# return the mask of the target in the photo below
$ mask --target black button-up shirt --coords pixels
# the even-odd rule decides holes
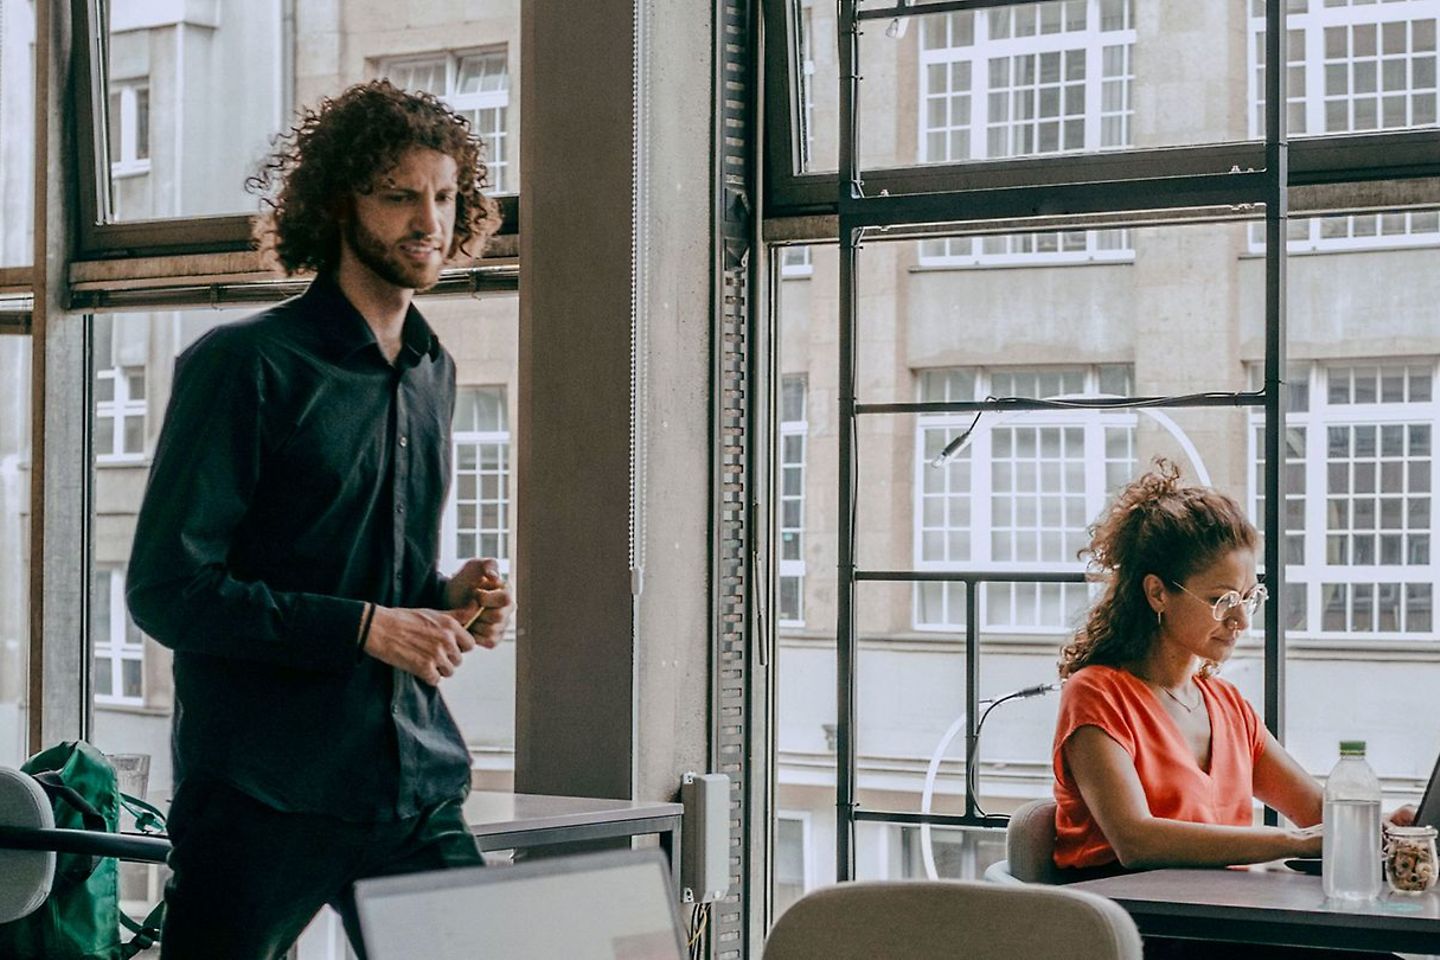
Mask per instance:
[[[367,323],[329,276],[321,276],[302,295],[247,320],[213,329],[177,358],[173,391],[138,521],[126,593],[139,627],[174,652],[176,777],[214,776],[281,810],[328,813],[348,820],[379,821],[411,816],[430,803],[464,794],[469,776],[468,750],[438,690],[359,651],[359,629],[365,601],[396,607],[441,607],[444,582],[437,572],[440,516],[448,479],[455,372],[453,361],[414,306],[404,322],[401,351],[393,366],[385,360]]]

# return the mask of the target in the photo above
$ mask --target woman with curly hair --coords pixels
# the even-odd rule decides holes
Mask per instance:
[[[470,650],[497,644],[514,605],[494,559],[472,558],[450,579],[437,570],[441,510],[449,475],[450,423],[455,401],[455,362],[412,302],[415,292],[435,285],[445,262],[482,241],[493,222],[479,146],[466,121],[429,95],[404,93],[383,80],[355,86],[304,114],[251,185],[271,195],[260,238],[286,272],[316,271],[306,293],[245,320],[213,329],[178,357],[172,395],[137,524],[127,594],[134,621],[174,653],[176,789],[169,818],[172,846],[162,947],[165,960],[275,957],[284,952],[324,904],[336,906],[361,957],[352,885],[360,878],[482,863],[461,808],[469,783],[469,751],[439,691]]]
[[[1213,866],[1260,862],[1290,856],[1319,856],[1321,840],[1317,832],[1253,825],[1252,798],[1259,797],[1303,828],[1321,822],[1323,790],[1276,741],[1235,687],[1213,673],[1228,658],[1267,594],[1256,578],[1257,532],[1235,500],[1210,488],[1182,485],[1174,466],[1161,462],[1121,491],[1093,528],[1088,554],[1106,576],[1104,591],[1060,661],[1060,673],[1065,679],[1054,746],[1057,810],[1056,865],[1087,875],[1108,870],[1182,865]]]
[[[1181,484],[1177,467],[1158,458],[1154,468],[1124,488],[1092,528],[1088,555],[1105,576],[1104,591],[1059,661],[1063,687],[1052,756],[1057,800],[1055,862],[1068,881],[1161,866],[1217,867],[1320,855],[1322,840],[1317,829],[1323,813],[1323,789],[1284,749],[1233,685],[1215,675],[1267,597],[1255,574],[1258,533],[1234,499],[1211,488]],[[1147,957],[1210,957],[1213,944],[1147,940]],[[1296,827],[1255,826],[1252,803],[1257,798],[1284,814]],[[1252,954],[1227,943],[1225,955],[1276,958],[1314,954],[1269,946]],[[1378,956],[1325,951],[1326,958]],[[1393,815],[1405,823],[1414,813],[1406,806]]]

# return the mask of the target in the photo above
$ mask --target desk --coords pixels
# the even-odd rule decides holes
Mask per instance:
[[[1393,895],[1386,889],[1379,900],[1351,905],[1326,904],[1321,878],[1296,873],[1277,865],[1247,870],[1166,869],[1071,884],[1071,888],[1096,893],[1116,901],[1133,917],[1142,934],[1180,938],[1340,949],[1440,953],[1440,894],[1435,889],[1421,896]]]
[[[658,834],[661,847],[669,857],[675,890],[680,891],[679,850],[683,808],[681,803],[602,799],[480,791],[473,791],[465,801],[464,815],[482,851]]]

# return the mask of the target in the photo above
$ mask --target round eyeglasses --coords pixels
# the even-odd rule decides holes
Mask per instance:
[[[1213,618],[1217,621],[1223,621],[1232,616],[1239,609],[1243,608],[1246,619],[1253,619],[1258,609],[1268,597],[1268,592],[1264,584],[1258,584],[1245,596],[1234,590],[1228,591],[1212,602],[1199,596],[1178,583],[1172,583],[1175,587],[1205,604],[1210,605]]]

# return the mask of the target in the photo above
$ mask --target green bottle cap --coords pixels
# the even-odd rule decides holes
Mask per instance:
[[[1358,740],[1340,741],[1340,754],[1343,756],[1364,756],[1366,753],[1366,742]]]

